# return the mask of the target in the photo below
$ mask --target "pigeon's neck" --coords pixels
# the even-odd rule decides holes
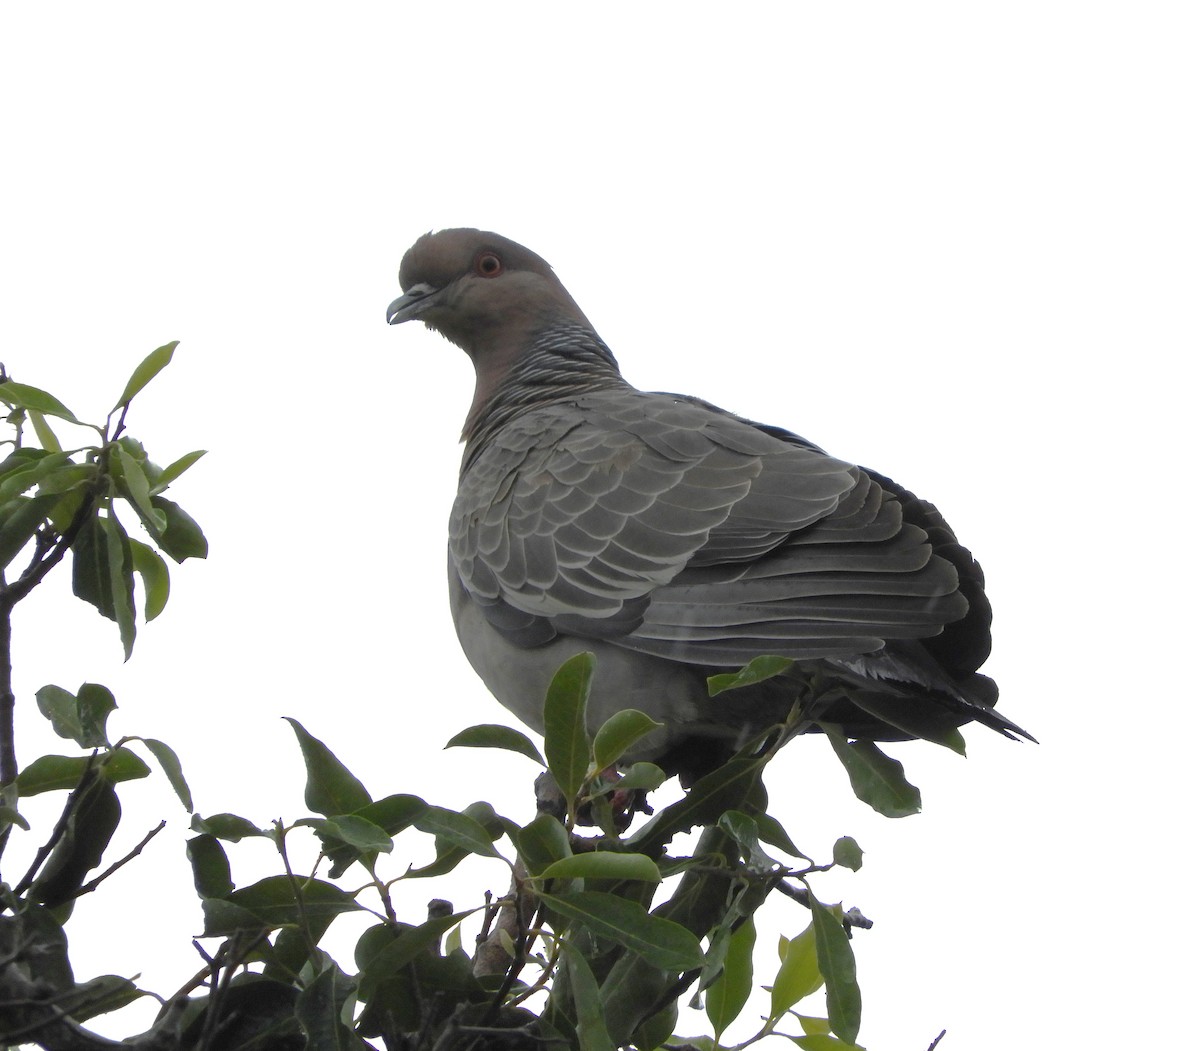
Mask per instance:
[[[511,355],[492,354],[474,358],[477,379],[475,397],[463,429],[462,439],[467,445],[465,461],[472,460],[475,451],[508,422],[530,410],[589,392],[629,387],[628,383],[621,377],[616,359],[588,323],[560,322],[534,337],[528,346]]]

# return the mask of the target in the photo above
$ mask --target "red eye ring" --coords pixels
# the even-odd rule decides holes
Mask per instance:
[[[484,251],[477,256],[474,269],[479,276],[490,278],[495,277],[502,273],[504,268],[501,259],[493,251]]]

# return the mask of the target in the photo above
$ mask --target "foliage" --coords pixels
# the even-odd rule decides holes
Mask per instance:
[[[204,918],[202,971],[167,998],[154,1026],[118,1046],[188,1051],[508,1048],[741,1048],[777,1035],[804,1049],[855,1048],[862,1008],[849,932],[869,925],[858,912],[821,902],[811,881],[836,864],[857,871],[863,853],[849,836],[832,845],[828,863],[809,859],[769,813],[761,774],[789,733],[808,719],[804,705],[648,819],[633,820],[646,793],[663,785],[663,772],[647,762],[622,767],[621,757],[657,724],[639,711],[621,711],[591,735],[585,713],[596,658],[583,652],[563,665],[545,697],[545,755],[523,733],[500,725],[471,726],[448,744],[514,751],[543,767],[538,813],[514,820],[481,801],[456,812],[406,792],[376,797],[327,746],[297,721],[290,721],[305,763],[304,814],[289,823],[196,812],[178,757],[163,741],[130,737],[111,742],[105,725],[117,702],[105,687],[87,682],[74,692],[53,684],[36,691],[36,705],[58,735],[77,744],[81,754],[41,756],[18,770],[15,758],[9,627],[12,610],[70,551],[74,593],[115,623],[127,657],[136,639],[135,575],[142,581],[141,616],[158,617],[170,596],[166,555],[178,562],[207,554],[202,530],[164,491],[203,455],[194,451],[160,469],[124,430],[131,401],[171,359],[176,344],[167,344],[139,364],[103,425],[83,424],[52,394],[2,377],[0,387],[12,432],[0,479],[0,855],[13,835],[33,834],[20,802],[40,793],[66,793],[62,812],[27,872],[0,885],[0,1045],[26,1041],[52,1050],[115,1047],[82,1024],[146,994],[130,979],[109,974],[81,982],[72,973],[65,931],[74,903],[139,854],[161,825],[127,855],[113,861],[107,850],[121,819],[120,786],[157,768],[192,816],[187,852]],[[511,886],[499,901],[485,895],[459,912],[436,898],[425,917],[401,917],[391,895],[400,882],[442,876],[470,857],[486,858]],[[828,734],[860,797],[890,817],[915,812],[920,798],[896,762],[868,743]],[[811,921],[798,935],[779,938],[779,961],[762,1006],[752,1011],[756,909],[773,893],[786,893],[811,910]],[[235,887],[228,852],[245,838],[268,839],[279,857],[279,873]],[[336,960],[323,945],[334,923],[346,916],[372,917],[350,960]],[[699,994],[715,1036],[675,1036],[680,997]],[[767,658],[711,683],[714,695],[781,672],[788,662]],[[397,837],[408,829],[431,840],[433,860],[420,865],[396,858]],[[50,419],[96,432],[98,442],[64,450]],[[314,841],[324,870],[296,871],[297,840]],[[739,1044],[720,1043],[732,1025],[757,1012],[763,1023]],[[118,516],[122,511],[141,524],[146,540],[131,536]],[[797,1007],[824,989],[824,1009]],[[692,850],[679,849],[698,830]]]

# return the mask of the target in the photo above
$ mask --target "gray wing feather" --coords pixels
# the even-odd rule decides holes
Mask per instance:
[[[620,390],[595,393],[514,419],[464,471],[449,530],[451,562],[468,591],[489,610],[489,620],[501,630],[537,617],[570,634],[616,637],[626,647],[699,664],[742,663],[765,651],[803,658],[868,652],[883,646],[883,638],[919,638],[935,634],[966,611],[953,566],[933,556],[925,532],[903,522],[900,505],[864,472],[803,443],[789,443],[740,419],[686,399]],[[525,616],[503,613],[506,604]]]

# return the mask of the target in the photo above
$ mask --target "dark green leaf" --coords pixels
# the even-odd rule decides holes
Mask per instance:
[[[567,966],[567,973],[575,1006],[576,1022],[575,1031],[578,1038],[580,1051],[610,1051],[615,1046],[606,1026],[598,983],[585,957],[569,941],[563,940],[559,944]]]
[[[130,539],[130,548],[134,570],[141,576],[145,594],[144,615],[147,622],[152,621],[162,612],[168,600],[170,591],[170,581],[168,568],[165,562],[155,550],[137,539]]]
[[[682,972],[703,967],[703,953],[696,936],[679,924],[661,917],[649,915],[640,904],[602,892],[578,891],[555,895],[539,891],[538,895],[550,908],[567,918],[581,923],[595,935],[622,945],[636,953],[653,965],[669,971]]]
[[[143,742],[159,764],[184,808],[190,812],[194,807],[189,787],[184,777],[181,764],[175,752],[161,740],[142,738]]]
[[[78,710],[81,729],[81,737],[77,742],[84,747],[101,747],[109,745],[106,728],[107,718],[117,707],[113,693],[102,685],[84,682],[77,693]]]
[[[421,830],[434,835],[449,845],[468,852],[493,857],[499,856],[493,843],[493,838],[481,824],[466,814],[430,805],[412,823]]]
[[[37,705],[43,716],[50,721],[55,732],[60,737],[80,743],[84,747],[93,747],[103,745],[105,741],[88,744],[82,740],[83,734],[76,697],[68,691],[56,685],[51,684],[41,687],[35,694]]]
[[[628,880],[656,883],[661,882],[661,875],[655,862],[643,854],[598,850],[573,855],[553,862],[540,873],[541,879],[570,879],[574,878]]]
[[[344,844],[352,848],[357,852],[374,854],[391,852],[393,845],[392,838],[382,828],[370,821],[356,815],[339,815],[331,818],[307,819],[297,823],[313,827],[325,842]]]
[[[219,839],[236,843],[245,838],[270,838],[270,834],[243,817],[229,813],[221,813],[204,818],[197,814],[193,815],[190,826],[192,830],[214,836]]]
[[[545,762],[537,748],[526,735],[510,727],[498,724],[480,724],[462,730],[448,741],[445,747],[467,747],[504,749],[517,752],[544,766]]]
[[[434,918],[418,926],[394,931],[385,926],[366,932],[373,935],[368,940],[365,933],[354,953],[361,970],[360,999],[368,998],[381,981],[397,974],[420,954],[427,954],[436,949],[442,935],[472,913],[468,911]]]
[[[584,652],[572,657],[561,666],[553,678],[546,695],[544,717],[546,758],[553,778],[571,808],[587,774],[590,752],[586,728],[586,707],[596,663],[595,654]]]
[[[841,1039],[852,1044],[856,1041],[861,1021],[861,995],[857,981],[854,955],[842,921],[842,908],[823,905],[810,896],[819,966],[826,983],[826,1001],[831,1030]]]
[[[152,481],[151,493],[156,496],[163,491],[174,481],[206,454],[206,450],[195,450],[181,457],[160,471]]]
[[[819,967],[814,927],[810,924],[801,934],[791,939],[781,939],[781,965],[771,988],[771,1019],[779,1019],[795,1004],[821,987],[824,979]]]
[[[5,469],[0,479],[0,504],[4,504],[64,470],[71,473],[76,469],[68,454],[60,452],[43,452],[36,450],[18,450],[25,455],[10,455],[4,462]]]
[[[540,876],[547,866],[571,855],[569,835],[561,822],[548,813],[539,813],[532,822],[518,831],[515,837],[515,844],[530,876]]]
[[[397,793],[373,802],[354,812],[356,816],[366,819],[384,830],[388,835],[393,837],[411,825],[430,805],[424,800],[412,794]]]
[[[796,846],[789,835],[778,820],[766,813],[759,811],[753,815],[758,828],[759,839],[763,842],[776,847],[795,857],[799,857],[811,862],[812,860]]]
[[[306,1047],[318,1051],[358,1051],[369,1046],[344,1023],[342,1016],[346,1001],[354,995],[357,982],[341,971],[330,958],[322,971],[302,991],[296,1004],[296,1014],[307,1038]]]
[[[131,656],[136,631],[134,617],[133,584],[133,563],[128,537],[119,521],[111,515],[97,519],[107,547],[107,566],[110,577],[109,592],[112,604],[112,617],[117,622],[126,660]]]
[[[135,368],[113,410],[127,406],[133,397],[140,391],[171,361],[174,351],[178,345],[178,341],[173,341],[154,350]]]
[[[708,988],[705,994],[705,1008],[718,1040],[727,1027],[739,1016],[749,997],[753,983],[753,950],[757,933],[751,916],[732,932],[725,955],[723,969],[717,978]]]
[[[731,810],[722,815],[718,822],[718,826],[733,838],[739,845],[743,858],[753,869],[769,870],[778,864],[762,850],[759,844],[758,826],[754,818],[742,812]]]
[[[194,884],[198,895],[203,898],[226,897],[234,890],[230,867],[226,854],[219,840],[210,834],[202,834],[187,841],[187,854],[192,867]]]
[[[128,979],[114,975],[104,975],[74,986],[67,995],[56,1001],[56,1007],[77,1022],[83,1022],[97,1016],[119,1010],[145,995]]]
[[[766,655],[755,658],[736,673],[717,674],[708,678],[708,690],[710,698],[726,691],[758,683],[783,673],[790,669],[795,662],[791,659],[777,656]]]
[[[304,794],[305,805],[315,812],[327,816],[352,813],[371,803],[371,797],[363,785],[323,742],[314,737],[296,719],[286,718],[292,726],[300,745],[307,771],[307,781]]]
[[[675,835],[696,826],[715,823],[726,810],[741,808],[759,787],[761,771],[766,760],[761,756],[739,754],[719,768],[698,780],[688,792],[684,799],[663,809],[628,841],[633,848],[650,854],[656,847],[664,845]]]
[[[178,562],[182,562],[188,558],[206,558],[208,551],[208,543],[199,525],[177,504],[164,497],[156,495],[151,497],[151,505],[166,515],[167,527],[161,534],[155,535],[156,542],[162,551]]]
[[[0,385],[0,400],[10,406],[36,410],[46,415],[57,417],[76,423],[80,422],[66,407],[53,396],[38,388],[8,380]]]
[[[614,714],[598,730],[593,743],[593,751],[595,768],[602,771],[615,764],[634,743],[663,725],[642,712],[634,709],[625,709]]]
[[[861,868],[863,852],[855,840],[851,837],[846,836],[838,839],[835,843],[833,849],[833,859],[835,864],[857,871]]]
[[[94,777],[79,790],[64,830],[29,891],[31,899],[53,909],[70,901],[77,895],[90,871],[98,866],[120,820],[121,808],[113,783],[104,777]]]
[[[352,896],[334,885],[320,880],[301,878],[294,880],[284,874],[265,878],[250,886],[232,892],[227,898],[231,903],[254,914],[269,928],[305,922],[312,928],[322,924],[326,926],[337,914],[362,910]],[[297,890],[303,905],[302,912],[297,900]]]
[[[9,565],[24,549],[60,499],[56,493],[31,497],[17,497],[0,507],[0,568]]]
[[[921,799],[919,790],[905,779],[902,764],[883,753],[874,742],[863,740],[849,742],[831,726],[821,724],[835,752],[847,771],[856,796],[884,816],[895,818],[913,815],[921,811]]]

